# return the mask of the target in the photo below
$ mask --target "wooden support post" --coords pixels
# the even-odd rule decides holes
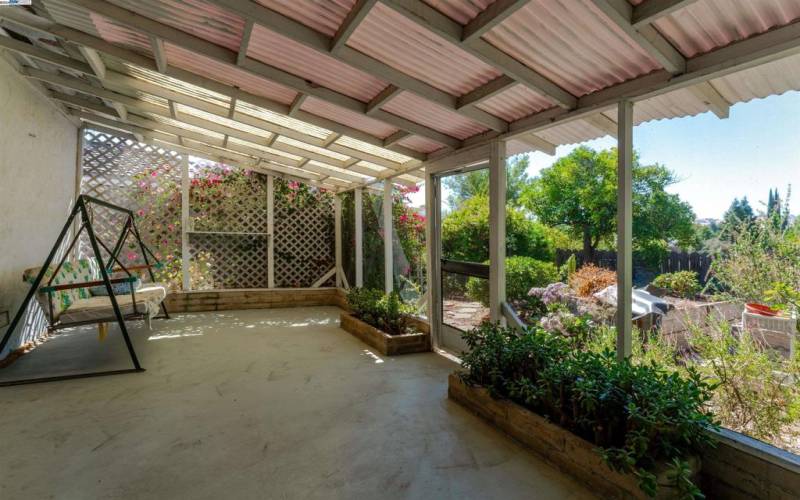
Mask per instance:
[[[426,236],[427,256],[426,269],[427,273],[428,301],[427,313],[429,322],[431,326],[431,338],[433,346],[437,347],[441,345],[441,327],[442,323],[441,298],[441,276],[439,263],[441,258],[440,229],[439,178],[426,171],[425,187],[426,191],[425,212],[427,216],[426,225]]]
[[[632,343],[632,178],[633,156],[633,102],[624,99],[618,105],[618,167],[617,171],[618,179],[617,194],[618,198],[617,211],[617,316],[616,320],[617,334],[617,352],[619,360],[630,356]]]
[[[342,288],[343,283],[342,268],[342,214],[341,199],[339,195],[334,195],[334,222],[335,244],[335,272],[336,278],[335,282],[337,288]]]
[[[274,227],[274,176],[268,174],[267,179],[267,264],[268,288],[275,288],[275,273],[274,264],[275,266],[274,251],[275,244]]]
[[[495,141],[491,143],[489,163],[489,201],[490,205],[489,216],[490,246],[489,250],[490,260],[489,285],[490,299],[490,321],[503,323],[502,305],[506,299],[505,268],[505,257],[506,253],[505,242],[506,186],[507,182],[505,168],[506,145],[504,141]]]
[[[384,182],[383,207],[384,248],[385,270],[385,291],[388,293],[394,290],[393,250],[392,192],[393,184],[389,179]]]
[[[354,191],[355,235],[355,287],[363,287],[363,212],[362,189],[357,187]]]
[[[187,154],[183,154],[181,165],[181,227],[182,231],[181,240],[181,259],[182,287],[185,292],[191,290],[191,283],[189,266],[190,262],[190,247],[189,243],[190,233],[190,198],[189,159]]]

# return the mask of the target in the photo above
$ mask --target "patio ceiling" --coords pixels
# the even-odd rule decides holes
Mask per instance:
[[[420,181],[423,162],[496,138],[508,139],[508,153],[538,150],[553,154],[556,146],[616,134],[615,104],[622,98],[636,100],[635,123],[712,112],[724,118],[734,103],[800,89],[800,3],[795,0],[449,0],[215,0],[41,0],[32,8],[0,7],[0,36],[0,46],[17,55],[17,68],[77,120],[126,132],[141,140],[244,167],[259,169],[340,191],[388,180],[408,184]]]

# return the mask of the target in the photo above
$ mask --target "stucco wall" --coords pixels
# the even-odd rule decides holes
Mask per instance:
[[[38,92],[29,85],[4,59],[0,57],[0,311],[8,310],[11,317],[16,312],[27,290],[20,277],[24,269],[41,265],[57,236],[74,201],[76,170],[77,128]],[[32,313],[28,315],[26,328],[16,330],[9,346],[0,355],[1,360],[8,351],[30,340],[42,330],[41,318]],[[1,327],[0,333],[5,333],[6,327]]]

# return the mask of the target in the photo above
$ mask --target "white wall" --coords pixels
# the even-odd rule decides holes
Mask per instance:
[[[11,319],[28,289],[22,281],[22,270],[41,265],[55,241],[73,204],[76,185],[76,157],[78,130],[75,126],[11,67],[7,61],[0,57],[0,311],[7,310]],[[11,349],[32,339],[42,328],[42,323],[29,314],[26,328],[17,328],[9,346],[0,355],[0,359]],[[6,333],[2,327],[0,334]]]

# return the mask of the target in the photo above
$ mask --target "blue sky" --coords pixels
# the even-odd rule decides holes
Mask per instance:
[[[734,198],[746,196],[755,210],[763,210],[770,188],[778,188],[784,196],[789,183],[795,190],[790,206],[792,214],[800,214],[800,92],[790,92],[785,94],[738,104],[731,108],[729,119],[721,120],[709,112],[698,116],[651,122],[637,126],[634,130],[634,145],[643,163],[661,163],[676,172],[681,181],[669,189],[692,205],[698,218],[712,217],[720,218]],[[528,174],[535,175],[540,169],[551,165],[554,158],[542,153],[532,153],[530,157],[531,167]],[[617,140],[607,137],[585,143],[590,147],[600,149],[615,146]],[[562,146],[557,148],[557,157],[567,154],[577,146]]]
[[[756,211],[763,210],[770,188],[778,188],[783,197],[789,184],[795,189],[790,208],[793,214],[800,214],[800,92],[790,92],[785,94],[738,104],[731,107],[729,119],[721,120],[709,112],[697,116],[645,123],[634,128],[634,145],[643,163],[661,163],[675,172],[681,181],[669,189],[691,204],[698,218],[720,218],[734,198],[746,196]],[[557,156],[553,157],[538,152],[530,155],[529,175],[534,176],[542,169],[550,165],[556,158],[567,154],[578,145],[557,147]],[[595,149],[614,147],[617,140],[608,137],[584,143]],[[420,192],[417,199],[411,199],[415,205],[424,203],[424,193]]]

